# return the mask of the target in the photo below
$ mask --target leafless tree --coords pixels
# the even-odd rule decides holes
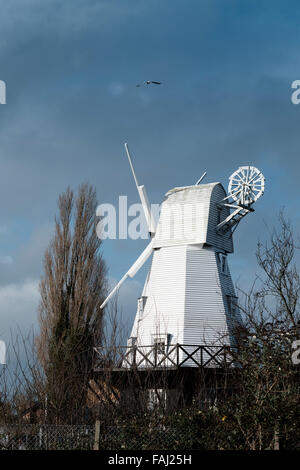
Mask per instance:
[[[283,212],[280,212],[276,226],[270,234],[269,241],[264,244],[258,242],[257,257],[260,274],[249,292],[239,292],[243,298],[239,305],[245,321],[235,334],[238,339],[238,348],[235,355],[239,371],[235,385],[237,392],[233,397],[234,405],[229,403],[234,412],[227,411],[232,420],[233,426],[237,426],[243,438],[243,445],[250,449],[278,448],[284,440],[298,439],[299,435],[295,432],[299,407],[298,403],[299,385],[299,373],[291,361],[293,340],[299,339],[300,327],[300,275],[296,264],[297,254],[297,246],[292,226],[285,218]]]
[[[79,187],[76,197],[70,188],[60,195],[58,202],[59,214],[55,221],[55,235],[44,255],[44,272],[40,285],[41,299],[39,309],[40,334],[37,340],[39,358],[43,366],[47,383],[49,418],[53,414],[59,422],[72,422],[78,419],[86,401],[87,385],[91,377],[93,365],[93,347],[101,345],[103,338],[103,311],[99,308],[106,294],[106,267],[100,250],[101,242],[96,233],[96,194],[94,188],[85,184]]]

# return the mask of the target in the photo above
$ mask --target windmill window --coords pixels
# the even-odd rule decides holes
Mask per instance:
[[[227,295],[226,297],[227,301],[228,311],[231,316],[236,316],[237,310],[237,298],[238,297],[232,296]]]
[[[232,296],[231,299],[232,299],[231,304],[232,302],[232,315],[235,316],[236,316],[236,315],[238,311],[238,306],[237,301],[238,303],[238,298],[234,296]]]
[[[166,338],[164,337],[154,337],[153,342],[157,355],[164,355],[166,352]]]
[[[133,347],[137,345],[137,337],[130,337],[129,340],[129,346]]]
[[[146,302],[147,298],[146,296],[140,296],[142,297],[138,298],[138,315],[140,319],[143,315]]]
[[[228,274],[227,264],[227,260],[226,255],[222,253],[218,253],[219,262],[220,268],[221,273],[224,274]]]

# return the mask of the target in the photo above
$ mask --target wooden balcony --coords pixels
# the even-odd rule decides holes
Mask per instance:
[[[220,346],[175,344],[163,347],[157,345],[135,346],[103,347],[95,348],[96,355],[95,358],[95,371],[114,370],[114,371],[143,370],[165,370],[185,368],[226,368],[234,365],[234,361],[230,351],[230,347],[226,345]]]

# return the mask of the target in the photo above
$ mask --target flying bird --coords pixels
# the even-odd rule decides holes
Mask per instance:
[[[162,83],[158,81],[148,80],[141,83],[142,84],[137,84],[136,87],[139,87],[143,85],[144,84],[148,85],[152,84],[159,85]]]

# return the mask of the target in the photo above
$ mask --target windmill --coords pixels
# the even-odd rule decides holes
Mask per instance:
[[[173,188],[167,192],[161,206],[160,216],[156,226],[144,186],[139,185],[127,144],[125,144],[126,152],[141,201],[151,238],[148,245],[102,304],[102,309],[128,277],[132,278],[151,255],[152,259],[142,293],[137,302],[137,311],[127,347],[139,347],[138,364],[143,367],[147,358],[147,364],[152,364],[153,345],[157,354],[161,356],[160,365],[168,366],[174,364],[175,354],[180,354],[185,367],[195,367],[199,363],[194,359],[204,352],[199,349],[199,345],[209,345],[217,348],[221,345],[235,346],[234,330],[242,320],[237,304],[237,300],[228,265],[227,258],[233,251],[232,235],[242,218],[254,211],[253,205],[264,192],[264,177],[258,169],[252,166],[242,166],[229,177],[228,195],[220,182],[202,184],[205,172],[195,185]],[[186,345],[179,352],[171,345]]]

